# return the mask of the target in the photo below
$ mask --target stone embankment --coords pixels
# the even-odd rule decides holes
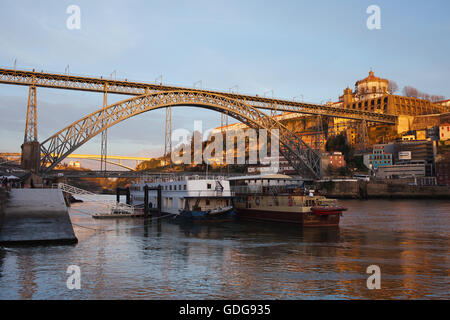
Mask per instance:
[[[359,180],[350,180],[332,181],[325,181],[317,183],[316,188],[322,194],[330,198],[351,199],[430,199],[445,199],[450,200],[450,188],[447,186],[426,186],[414,185],[400,181],[391,180],[383,181],[372,181],[368,182]]]
[[[0,225],[0,244],[6,245],[15,244],[64,244],[77,242],[64,198],[61,190],[55,189],[12,189],[9,193],[8,201],[2,202],[2,211]]]

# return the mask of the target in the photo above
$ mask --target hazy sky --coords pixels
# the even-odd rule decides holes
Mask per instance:
[[[315,1],[105,1],[12,1],[0,0],[0,66],[11,68],[17,58],[17,68],[42,70],[62,73],[69,64],[71,74],[91,75],[109,77],[115,69],[118,77],[152,83],[162,73],[164,83],[189,86],[201,79],[204,87],[226,91],[237,84],[240,92],[262,95],[273,88],[276,97],[288,98],[303,95],[306,102],[319,102],[331,99],[335,101],[347,85],[353,88],[355,81],[366,77],[371,67],[378,76],[397,81],[399,87],[411,85],[431,94],[450,96],[450,2],[446,0],[438,1],[381,1],[377,0]],[[38,133],[40,142],[82,116],[99,108],[102,103],[102,94],[38,88]],[[124,155],[157,156],[163,152],[164,112],[160,110],[137,116],[109,129],[109,154]],[[28,88],[0,84],[0,151],[19,151],[23,140]],[[192,129],[194,120],[203,120],[206,129],[220,124],[220,114],[197,108],[173,108],[173,127]],[[70,30],[66,28],[67,8],[72,3],[81,8],[81,30]],[[374,4],[381,8],[381,30],[370,30],[366,27],[367,7]],[[100,140],[98,136],[80,148],[77,153],[100,153]],[[109,96],[109,102],[121,101],[126,96]]]

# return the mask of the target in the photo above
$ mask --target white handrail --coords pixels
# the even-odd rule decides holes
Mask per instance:
[[[101,200],[97,198],[90,198],[94,196],[98,196],[98,194],[85,190],[66,184],[62,183],[58,183],[57,188],[63,191],[72,195],[77,195],[87,197],[92,201],[104,203],[109,209],[110,214],[115,214],[119,213],[121,214],[125,213],[132,214],[134,213],[134,207],[130,205],[114,201],[115,200]]]

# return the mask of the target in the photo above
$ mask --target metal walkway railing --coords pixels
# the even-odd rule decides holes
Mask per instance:
[[[123,203],[117,202],[113,200],[109,200],[99,199],[98,194],[63,183],[59,183],[56,185],[52,185],[55,186],[62,191],[72,195],[77,195],[87,199],[90,201],[104,204],[107,208],[109,214],[134,214],[134,207],[130,205]]]

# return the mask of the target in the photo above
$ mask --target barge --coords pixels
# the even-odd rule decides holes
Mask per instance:
[[[232,190],[235,194],[234,201],[234,205],[238,218],[252,220],[298,224],[304,227],[338,227],[342,213],[346,208],[339,205],[335,199],[329,199],[323,196],[315,194],[314,190],[306,190],[303,186],[303,182],[286,175],[276,174],[267,174],[265,175],[234,177],[229,179],[232,185]]]

